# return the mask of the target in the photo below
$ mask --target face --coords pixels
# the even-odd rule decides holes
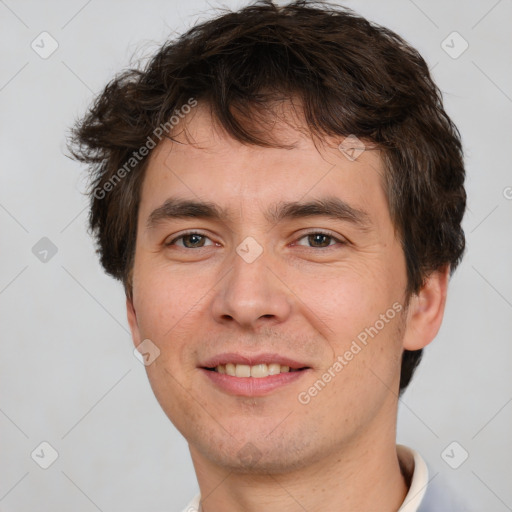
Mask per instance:
[[[141,195],[133,273],[133,298],[127,305],[135,346],[147,339],[160,353],[146,368],[151,386],[165,413],[189,442],[193,458],[235,470],[278,472],[307,465],[345,447],[354,446],[372,431],[377,437],[385,424],[393,431],[405,319],[406,266],[402,248],[394,232],[383,187],[383,167],[378,150],[366,150],[354,160],[346,157],[334,139],[320,146],[288,124],[278,122],[272,131],[281,143],[294,144],[294,149],[274,149],[241,145],[216,128],[206,109],[199,106],[187,117],[188,140],[178,136],[179,143],[166,140],[155,149],[148,164]]]

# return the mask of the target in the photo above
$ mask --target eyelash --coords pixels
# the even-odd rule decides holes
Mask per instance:
[[[303,234],[296,240],[301,240],[311,235],[322,235],[327,237],[341,245],[346,245],[347,242],[338,238],[332,233],[327,231],[318,230],[314,230]],[[199,232],[195,231],[188,231],[175,238],[169,242],[163,244],[168,247],[174,245],[176,241],[177,241],[191,235],[196,235],[200,236],[204,238],[210,238],[205,235]],[[334,246],[330,244],[325,247],[307,247],[310,249],[328,249]],[[194,249],[192,248],[182,247],[185,249]],[[205,247],[198,247],[195,249],[201,249]]]

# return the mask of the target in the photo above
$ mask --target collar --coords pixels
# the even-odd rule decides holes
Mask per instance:
[[[398,512],[417,512],[425,494],[428,483],[428,469],[425,462],[419,453],[414,450],[403,445],[397,445],[397,453],[401,470],[406,482],[409,486],[409,490]]]

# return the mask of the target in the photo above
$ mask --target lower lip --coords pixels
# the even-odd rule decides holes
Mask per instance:
[[[248,377],[236,377],[201,368],[201,371],[218,387],[222,390],[230,394],[241,396],[262,396],[298,380],[310,371],[309,369],[291,372],[287,372],[260,378]]]

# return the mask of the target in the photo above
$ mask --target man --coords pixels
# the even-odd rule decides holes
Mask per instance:
[[[465,207],[464,170],[459,133],[443,109],[441,98],[422,57],[395,34],[341,7],[300,1],[281,7],[262,1],[196,26],[180,38],[163,46],[143,71],[128,71],[111,82],[75,130],[74,156],[90,164],[92,178],[90,224],[96,236],[104,269],[125,284],[128,318],[134,343],[144,357],[149,380],[161,407],[188,442],[201,491],[186,511],[395,511],[456,510],[447,502],[439,502],[435,488],[428,487],[428,471],[420,454],[396,443],[397,399],[409,383],[424,347],[434,339],[442,321],[449,277],[459,262],[465,246],[461,222]]]

